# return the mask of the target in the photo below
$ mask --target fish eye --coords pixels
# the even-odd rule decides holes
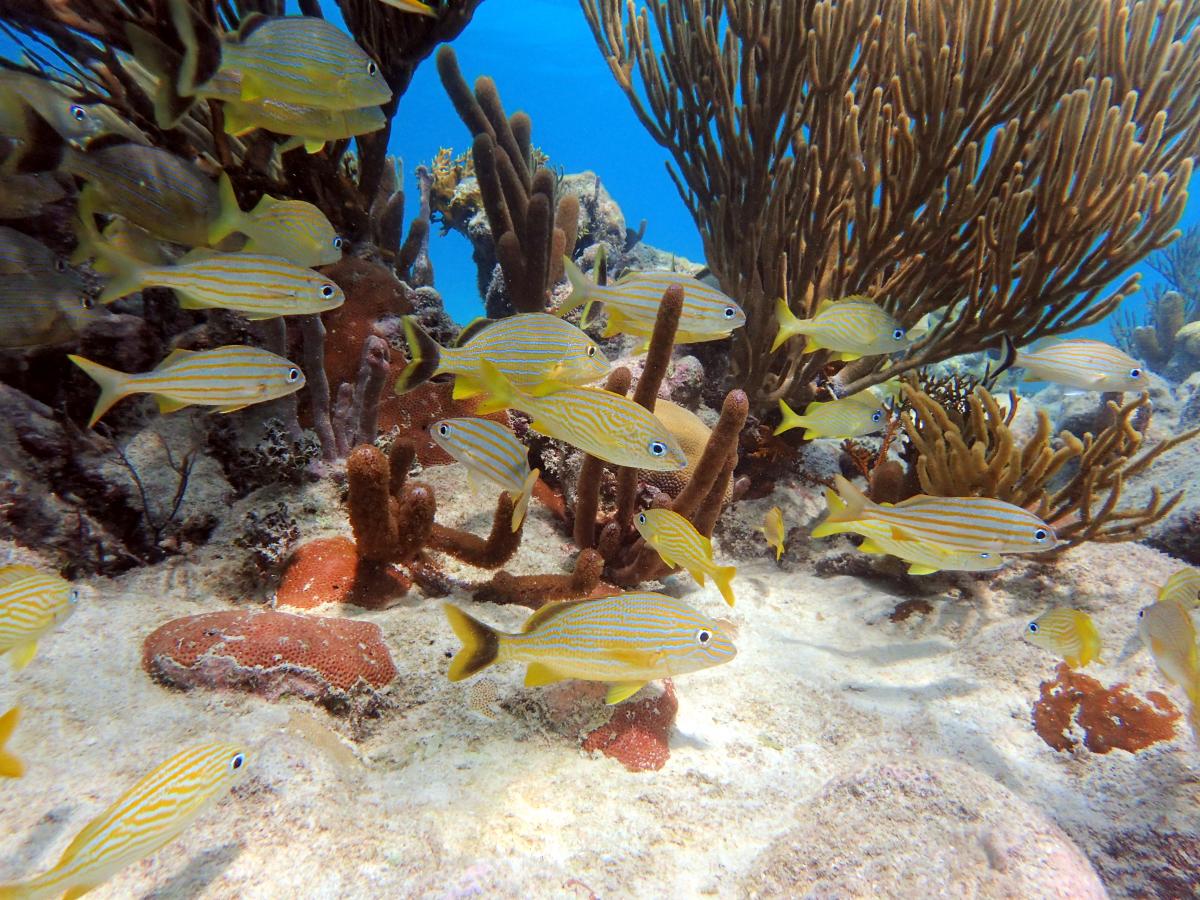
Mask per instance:
[[[288,370],[286,378],[288,383],[295,383],[301,376],[301,371],[297,368],[293,367]]]
[[[67,272],[68,265],[66,261],[60,258],[56,258],[54,262],[54,270],[59,273]]]
[[[1027,627],[1028,633],[1036,633],[1039,631],[1039,627],[1036,622],[1030,622]]]
[[[83,309],[88,310],[93,309],[95,304],[93,299],[90,297],[84,297],[81,301],[81,305]]]
[[[438,433],[443,436],[447,436],[450,432],[450,426],[443,423],[438,426]]]
[[[649,446],[649,451],[652,456],[659,457],[663,456],[667,451],[666,445],[660,441],[652,441]]]
[[[595,357],[596,353],[596,349],[595,345],[592,345],[587,348],[586,354],[587,353],[588,358]]]
[[[726,307],[724,310],[724,317],[727,319],[731,319],[735,317],[736,313],[735,308],[731,307]]]
[[[991,554],[987,552],[983,552],[979,554],[979,558],[986,560],[991,558]]]
[[[643,525],[647,523],[647,516],[643,513],[638,514],[638,523]]]
[[[76,105],[72,105],[70,108],[70,114],[76,121],[81,122],[87,118],[87,113],[82,106]]]
[[[372,76],[376,75],[378,71],[378,67],[376,63],[372,60],[367,63],[367,69],[368,75]]]
[[[345,245],[344,239],[340,236],[335,236],[333,243],[333,247],[338,250],[342,250]]]
[[[1037,529],[1034,533],[1034,537],[1035,541],[1041,542],[1046,540],[1048,536],[1048,532],[1044,529]]]
[[[321,287],[320,292],[322,297],[328,299],[332,298],[335,294],[335,289],[333,285],[329,284],[325,284]]]
[[[696,641],[702,646],[707,646],[712,637],[711,632],[706,629],[700,629],[696,634]]]
[[[68,600],[71,605],[75,605],[79,602],[81,594],[79,588],[73,588],[69,591]]]
[[[903,339],[905,335],[905,330],[902,328],[896,328],[892,334],[893,339],[898,341]]]
[[[1142,610],[1139,610],[1138,615],[1138,619],[1144,618],[1145,609]]]
[[[882,411],[876,411],[872,416],[872,421],[877,422],[881,420],[882,416]]]
[[[243,767],[245,760],[244,754],[238,752],[230,761],[230,766],[231,770],[236,771]]]
[[[1129,376],[1134,379],[1140,379],[1142,376],[1142,370],[1139,368],[1134,368],[1129,372]]]

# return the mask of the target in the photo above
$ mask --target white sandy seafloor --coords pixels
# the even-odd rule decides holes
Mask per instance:
[[[572,683],[527,691],[517,665],[488,670],[500,683],[500,716],[491,722],[467,709],[464,685],[447,682],[448,655],[458,647],[437,601],[412,597],[386,612],[341,611],[381,625],[400,673],[388,693],[391,708],[357,726],[295,698],[274,703],[240,693],[176,692],[153,683],[140,666],[141,641],[153,628],[178,616],[265,601],[270,585],[249,596],[238,586],[246,552],[231,543],[245,509],[271,505],[285,493],[248,498],[228,513],[213,541],[190,556],[112,579],[92,579],[81,607],[21,674],[0,666],[0,710],[19,700],[26,709],[10,748],[27,761],[27,776],[0,784],[0,882],[52,865],[75,832],[143,773],[191,741],[229,737],[250,747],[250,770],[239,786],[175,842],[94,892],[96,898],[484,897],[889,896],[1067,897],[1164,895],[1196,874],[1200,756],[1183,720],[1176,738],[1137,754],[1055,753],[1031,729],[1030,706],[1058,661],[1020,639],[1025,622],[1051,604],[1070,604],[1091,612],[1106,638],[1106,664],[1087,671],[1107,684],[1126,680],[1137,693],[1165,689],[1150,658],[1136,643],[1136,612],[1177,564],[1157,551],[1131,544],[1080,548],[1054,567],[1019,563],[990,580],[970,575],[897,580],[815,576],[802,551],[806,524],[819,510],[815,491],[782,484],[771,498],[740,503],[725,515],[725,546],[750,548],[736,582],[738,605],[730,612],[714,588],[695,589],[686,575],[669,580],[693,605],[737,623],[739,656],[729,665],[676,679],[680,708],[669,761],[660,772],[630,773],[617,761],[579,750],[580,737],[608,715],[594,692]],[[486,531],[489,502],[467,490],[461,468],[438,468],[420,476],[440,489],[440,521]],[[558,571],[568,560],[569,542],[536,503],[513,572]],[[307,488],[291,503],[308,538],[349,530],[328,483]],[[783,569],[752,530],[772,504],[780,504],[793,531]],[[514,630],[527,614],[522,608],[475,605],[459,596],[482,619]],[[934,608],[896,625],[887,616],[916,586]],[[37,562],[32,552],[7,545],[0,560]]]

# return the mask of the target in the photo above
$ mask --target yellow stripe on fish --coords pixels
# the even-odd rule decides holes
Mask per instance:
[[[1024,634],[1025,639],[1036,646],[1061,656],[1071,668],[1082,668],[1094,661],[1101,661],[1102,641],[1099,631],[1090,616],[1083,612],[1068,608],[1059,607],[1049,610],[1027,625]]]
[[[481,418],[453,418],[436,421],[430,428],[431,438],[456,460],[466,466],[469,471],[500,485],[514,501],[511,527],[514,532],[518,530],[525,516],[532,491],[540,471],[529,467],[526,448],[509,429],[497,422]]]
[[[561,440],[605,461],[618,465],[653,471],[671,471],[686,468],[689,461],[675,438],[664,424],[645,408],[624,396],[600,389],[568,387],[543,396],[534,396],[518,391],[489,359],[481,362],[480,380],[489,397],[477,408],[480,415],[512,407],[533,417],[529,427],[542,434]]]
[[[848,397],[825,402],[813,401],[807,405],[803,415],[798,414],[781,398],[779,403],[782,420],[773,433],[779,435],[798,427],[804,427],[803,439],[810,440],[821,438],[850,438],[874,434],[885,426],[885,416],[879,397],[868,390]]]
[[[65,580],[55,575],[43,573],[26,565],[0,566],[0,655],[9,654],[14,669],[21,670],[33,659],[40,639],[67,619],[74,611],[79,599],[79,590]]]
[[[842,476],[836,475],[835,482],[843,507],[831,510],[825,519],[813,529],[812,537],[820,537],[845,532],[855,532],[871,538],[879,525],[887,526],[889,538],[900,541],[917,541],[954,549],[1009,553],[1043,552],[1054,548],[1058,542],[1052,528],[1035,515],[1010,503],[986,497],[941,497],[917,495],[896,505],[874,503]]]
[[[764,523],[759,529],[763,534],[768,543],[776,552],[776,561],[780,560],[784,552],[785,528],[781,509],[777,506],[772,508],[765,514]]]
[[[603,302],[609,321],[605,336],[620,333],[648,335],[652,332],[663,295],[672,284],[678,284],[684,289],[684,301],[679,319],[677,343],[687,343],[720,339],[745,324],[745,313],[736,302],[717,289],[685,273],[664,271],[635,272],[627,274],[613,284],[601,286],[591,281],[568,256],[563,256],[564,269],[573,288],[572,293],[557,312],[562,317],[580,306],[585,306],[581,325],[586,324],[591,304]]]
[[[1187,610],[1176,599],[1157,602],[1139,611],[1138,629],[1143,642],[1150,651],[1162,675],[1170,682],[1191,691],[1200,685],[1200,649],[1197,645],[1197,634],[1195,626]]]
[[[1014,366],[1026,369],[1026,381],[1046,381],[1090,391],[1116,392],[1149,390],[1149,379],[1145,368],[1134,359],[1116,347],[1100,341],[1082,338],[1055,341],[1033,350],[1018,351]]]
[[[346,139],[378,131],[386,125],[387,120],[379,106],[368,106],[356,109],[338,110],[321,109],[281,102],[267,97],[251,102],[227,102],[224,107],[224,126],[227,133],[240,137],[256,129],[262,129],[295,138],[310,153],[320,152],[326,142]]]
[[[460,681],[499,661],[528,663],[525,686],[539,686],[571,678],[610,683],[607,703],[619,703],[634,694],[649,681],[689,673],[729,662],[737,653],[725,625],[704,615],[676,598],[649,592],[630,592],[593,600],[571,601],[546,605],[529,617],[519,634],[500,632],[447,603],[444,607],[450,624],[464,646],[450,663],[449,680]]]
[[[460,335],[458,347],[439,346],[411,317],[403,318],[409,361],[394,385],[397,393],[404,393],[438,375],[451,374],[457,376],[453,394],[455,400],[475,396],[482,392],[480,374],[483,360],[490,360],[509,382],[526,392],[559,385],[581,385],[598,380],[608,372],[609,362],[595,342],[579,328],[552,315],[544,313],[517,314],[494,322],[482,319],[469,324]]]
[[[635,527],[646,543],[654,549],[668,566],[683,566],[702,587],[706,584],[705,576],[711,576],[726,602],[732,607],[736,601],[731,583],[737,571],[735,566],[720,566],[715,563],[711,539],[699,533],[688,519],[672,510],[664,509],[647,509],[636,516],[634,521]]]
[[[331,264],[341,258],[344,244],[323,212],[313,204],[299,200],[282,200],[265,194],[251,212],[242,212],[227,174],[222,174],[219,180],[221,198],[221,213],[209,228],[209,243],[216,246],[231,233],[239,232],[249,239],[240,250],[245,253],[279,257],[303,268]]]
[[[216,406],[218,412],[229,413],[250,405],[272,400],[299,391],[305,384],[304,373],[293,363],[266,350],[238,345],[229,345],[201,352],[175,350],[152,371],[143,373],[123,373],[75,355],[68,357],[102,388],[89,424],[90,428],[118,401],[133,394],[148,393],[156,397],[160,413],[170,412],[192,405]]]
[[[909,343],[905,330],[894,317],[866,297],[850,296],[838,301],[828,300],[821,302],[813,318],[801,320],[793,314],[785,301],[777,300],[776,315],[779,328],[771,348],[772,352],[793,336],[802,335],[806,336],[805,354],[822,349],[834,351],[834,359],[851,360],[866,356],[894,353],[906,349]]]
[[[247,763],[245,751],[230,743],[207,743],[182,750],[146,775],[78,833],[52,869],[25,882],[0,886],[0,900],[57,896],[77,897],[105,883],[120,870],[143,859],[174,840],[212,804],[223,796],[243,776]]]
[[[1200,568],[1186,567],[1172,574],[1160,589],[1156,599],[1161,602],[1171,600],[1178,602],[1186,609],[1194,609],[1200,606]]]
[[[17,778],[24,774],[25,768],[21,760],[6,749],[6,745],[16,727],[22,711],[19,706],[10,709],[0,717],[0,777]]]

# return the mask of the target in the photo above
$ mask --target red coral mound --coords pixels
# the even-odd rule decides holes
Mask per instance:
[[[394,600],[407,594],[412,585],[407,576],[389,564],[359,559],[355,543],[345,536],[311,540],[297,548],[288,562],[276,596],[276,606],[294,609],[309,610],[327,603],[349,604],[370,609],[385,608]]]
[[[143,667],[157,681],[186,691],[195,687],[236,689],[259,694],[272,701],[290,693],[317,702],[335,711],[371,711],[379,702],[377,691],[393,681],[397,673],[379,627],[371,623],[334,618],[301,616],[269,610],[221,611],[185,617],[163,624],[146,638],[143,649]]]
[[[678,710],[678,702],[672,683],[669,679],[664,682],[664,690],[660,695],[617,706],[609,722],[587,735],[582,744],[584,751],[598,751],[619,761],[630,771],[661,770],[669,757],[668,737]]]
[[[1033,708],[1032,718],[1035,730],[1049,746],[1058,751],[1070,750],[1078,746],[1079,740],[1069,734],[1073,718],[1084,734],[1083,743],[1092,752],[1105,753],[1118,748],[1132,753],[1174,736],[1174,724],[1181,714],[1166,696],[1158,692],[1148,692],[1145,701],[1128,691],[1123,683],[1106,688],[1094,678],[1073,671],[1064,663],[1059,663],[1054,680],[1041,683],[1041,696]]]

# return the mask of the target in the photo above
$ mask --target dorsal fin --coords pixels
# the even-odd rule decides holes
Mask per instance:
[[[593,602],[589,599],[558,602],[548,604],[535,611],[526,621],[522,628],[522,633],[529,633],[536,628],[545,624],[553,618],[581,604]]]
[[[181,348],[175,348],[155,369],[161,369],[195,355],[199,352]]]
[[[243,42],[253,34],[258,29],[268,22],[272,18],[260,12],[252,12],[243,18],[239,24],[236,34],[236,39],[239,43]]]
[[[826,298],[819,301],[815,313],[819,314],[824,311],[836,302],[838,302],[833,298]]]
[[[452,344],[453,347],[460,347],[464,345],[488,327],[494,324],[498,320],[485,317],[478,317],[467,324],[460,332]]]
[[[14,564],[0,568],[0,586],[6,586],[22,579],[41,574],[38,569],[28,565],[20,564]]]

